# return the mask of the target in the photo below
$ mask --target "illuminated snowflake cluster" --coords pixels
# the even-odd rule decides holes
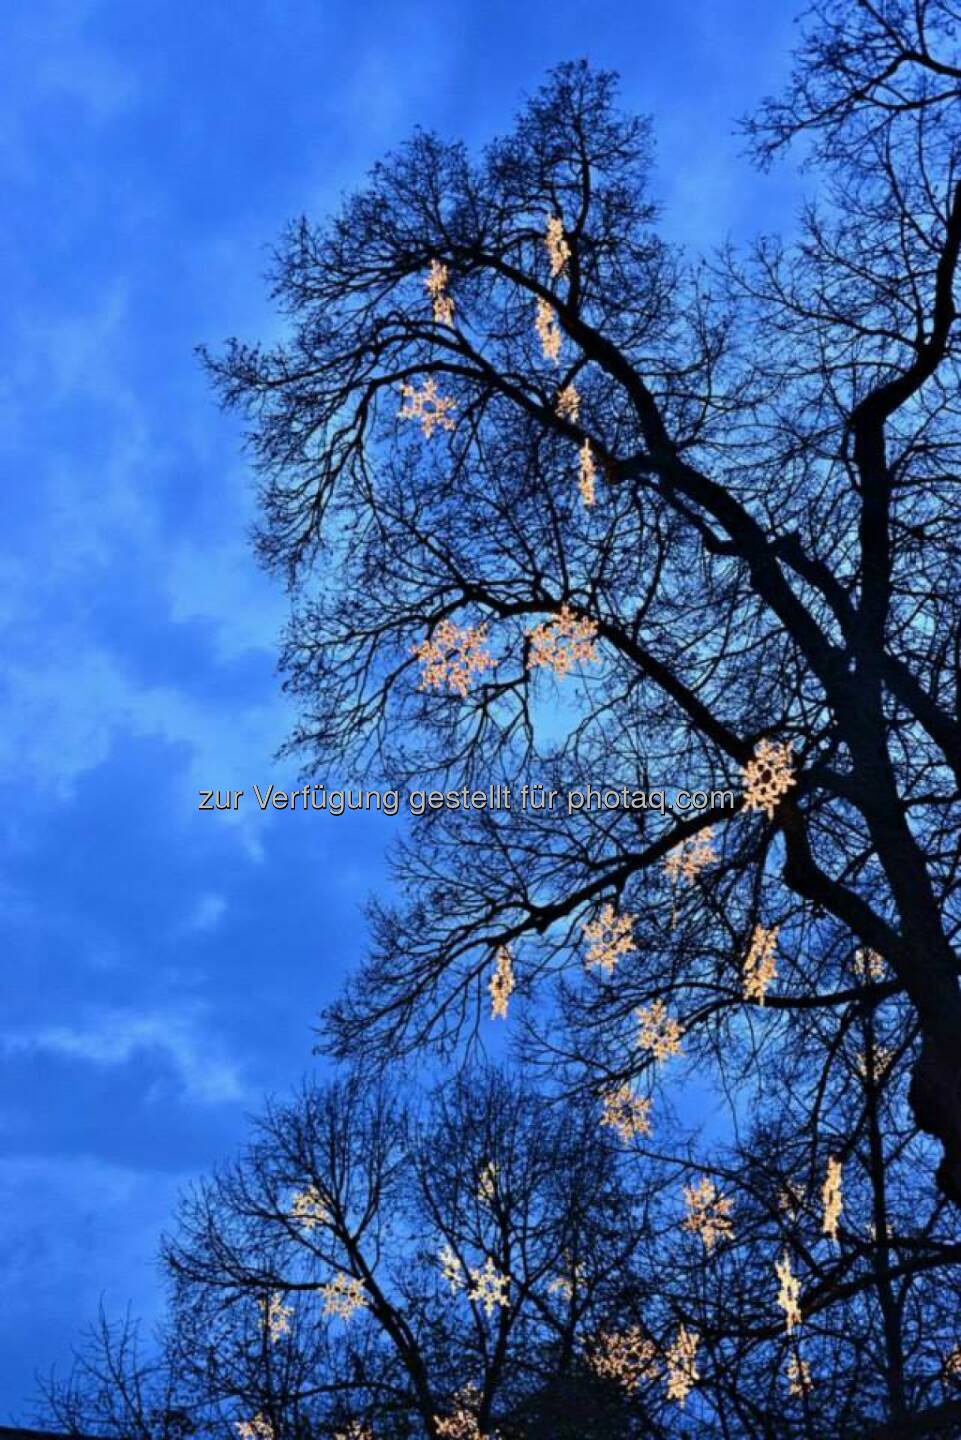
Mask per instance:
[[[748,953],[744,962],[743,972],[744,994],[745,998],[760,1005],[764,1004],[766,994],[772,981],[777,976],[776,949],[779,927],[766,928],[758,924],[753,931]]]
[[[444,1440],[484,1440],[484,1434],[480,1429],[477,1414],[480,1403],[480,1392],[476,1386],[469,1384],[456,1394],[453,1398],[454,1409],[448,1417],[435,1416],[434,1420],[437,1436]],[[495,1432],[490,1440],[497,1440]]]
[[[556,364],[560,355],[562,336],[554,311],[548,301],[538,298],[535,328],[540,341],[543,357]]]
[[[589,1364],[598,1376],[618,1382],[626,1391],[632,1391],[644,1381],[653,1378],[657,1370],[657,1352],[655,1344],[645,1334],[641,1326],[633,1326],[623,1331],[602,1331],[591,1341],[588,1356]]]
[[[961,1385],[961,1345],[957,1345],[945,1359],[943,1367],[943,1375],[946,1381],[955,1385]]]
[[[799,1356],[793,1354],[788,1358],[787,1373],[790,1395],[798,1397],[802,1397],[810,1393],[813,1387],[811,1372],[808,1362]]]
[[[683,1406],[691,1390],[700,1378],[696,1365],[696,1355],[699,1343],[699,1335],[681,1324],[676,1338],[666,1355],[667,1396]]]
[[[638,1047],[651,1053],[657,1061],[662,1063],[671,1057],[680,1053],[683,1030],[678,1021],[668,1015],[664,1003],[659,1000],[653,1000],[649,1006],[638,1008],[635,1013],[640,1023],[640,1029],[637,1041]]]
[[[649,1135],[651,1130],[649,1115],[652,1103],[650,1099],[634,1094],[629,1085],[623,1085],[615,1091],[603,1096],[603,1110],[601,1124],[615,1129],[620,1138],[627,1143],[637,1136]]]
[[[292,1198],[291,1218],[309,1232],[315,1228],[329,1223],[331,1217],[329,1210],[316,1187],[311,1185],[306,1190],[295,1192]]]
[[[469,1267],[471,1285],[467,1292],[467,1299],[481,1303],[489,1318],[497,1306],[504,1307],[509,1305],[510,1276],[498,1271],[491,1258],[487,1257],[483,1268]]]
[[[269,1297],[260,1297],[258,1304],[272,1344],[290,1332],[293,1307],[284,1305],[281,1292],[275,1292]]]
[[[683,879],[685,883],[691,884],[703,869],[718,859],[713,843],[713,827],[707,827],[695,835],[684,840],[665,857],[664,868],[672,884],[676,884],[679,879]]]
[[[454,302],[447,292],[448,278],[448,267],[434,258],[431,263],[425,286],[432,300],[434,321],[440,325],[453,326]]]
[[[890,1068],[894,1061],[896,1053],[893,1048],[883,1045],[875,1045],[873,1051],[873,1073],[875,1081],[881,1079]],[[866,1052],[860,1051],[856,1059],[856,1067],[859,1074],[862,1078],[867,1079],[869,1074],[868,1058]]]
[[[452,1295],[456,1295],[464,1285],[463,1270],[461,1263],[449,1244],[445,1243],[438,1255],[438,1259],[443,1277],[449,1285]]]
[[[688,1211],[682,1227],[700,1236],[707,1251],[711,1251],[719,1239],[728,1238],[733,1232],[733,1225],[730,1216],[733,1209],[733,1199],[720,1195],[711,1179],[706,1176],[696,1186],[684,1187],[683,1192]]]
[[[318,1287],[319,1291],[323,1298],[323,1312],[325,1316],[339,1318],[347,1322],[359,1310],[367,1306],[363,1283],[360,1279],[338,1273],[332,1281]]]
[[[877,952],[865,947],[858,947],[854,953],[852,965],[855,974],[859,979],[867,981],[875,981],[884,979],[886,974],[886,966],[884,960]]]
[[[568,1256],[568,1272],[554,1277],[548,1285],[548,1294],[561,1294],[567,1301],[573,1298],[575,1284],[580,1284],[585,1274],[585,1267],[581,1264],[571,1265]]]
[[[527,668],[550,667],[559,678],[564,678],[577,662],[588,663],[598,659],[596,646],[597,624],[588,617],[576,617],[565,603],[558,614],[527,632],[531,642]]]
[[[411,651],[421,662],[422,670],[419,688],[448,689],[464,698],[468,694],[473,677],[491,669],[495,663],[487,649],[486,626],[462,627],[445,618],[437,624],[430,637],[413,646]]]
[[[351,1421],[346,1431],[338,1431],[333,1440],[375,1440],[373,1429],[357,1421]]]
[[[240,1440],[274,1440],[274,1430],[272,1424],[262,1413],[258,1413],[251,1421],[234,1422],[234,1427]]]
[[[781,1260],[776,1262],[775,1269],[780,1283],[777,1299],[777,1303],[784,1313],[788,1333],[791,1333],[796,1325],[800,1324],[802,1318],[799,1300],[801,1285],[800,1280],[793,1275],[789,1254],[785,1252]]]
[[[496,953],[494,970],[488,987],[491,998],[491,1018],[507,1018],[509,998],[515,987],[512,957],[510,949],[502,945]]]
[[[545,240],[549,258],[552,278],[556,278],[563,274],[571,254],[570,247],[564,235],[563,223],[560,217],[553,216],[548,219]]]
[[[595,488],[596,472],[596,465],[589,439],[585,438],[579,452],[579,474],[578,485],[580,496],[585,507],[590,508],[596,503],[596,492]]]
[[[744,791],[744,809],[754,811],[762,811],[771,819],[779,800],[797,783],[792,764],[792,747],[790,743],[779,745],[763,740],[758,744],[750,761],[742,770],[742,780]]]
[[[636,950],[633,940],[633,927],[636,917],[629,913],[617,915],[609,902],[602,909],[597,919],[583,924],[582,931],[585,939],[590,942],[585,957],[585,966],[601,968],[608,975],[612,974],[620,957]]]
[[[498,1172],[496,1163],[490,1160],[483,1168],[479,1176],[477,1194],[480,1201],[486,1204],[491,1204],[495,1198]]]
[[[401,383],[400,388],[404,401],[398,413],[399,418],[419,420],[424,437],[430,440],[437,428],[452,432],[456,425],[450,414],[456,407],[453,398],[441,396],[433,377],[428,377],[420,389],[406,382]]]
[[[562,419],[566,419],[575,424],[578,420],[580,409],[580,395],[573,383],[569,383],[558,393],[555,410],[556,415]]]
[[[826,1176],[822,1188],[822,1201],[823,1209],[822,1232],[836,1241],[838,1222],[842,1214],[843,1204],[841,1166],[840,1159],[829,1157],[827,1164]]]

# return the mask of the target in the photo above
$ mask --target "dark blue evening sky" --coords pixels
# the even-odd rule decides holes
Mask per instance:
[[[758,178],[742,158],[732,120],[782,79],[792,35],[791,4],[741,0],[515,0],[440,6],[420,0],[7,0],[0,9],[0,51],[6,59],[0,114],[4,225],[0,234],[0,461],[6,505],[0,575],[3,711],[0,734],[0,1214],[0,1423],[29,1413],[34,1373],[62,1365],[102,1295],[109,1310],[155,1317],[162,1299],[154,1253],[179,1187],[230,1153],[266,1092],[284,1092],[311,1063],[312,1021],[363,947],[362,901],[383,882],[389,819],[197,814],[196,789],[292,779],[272,758],[291,720],[273,670],[285,596],[255,568],[247,543],[253,501],[236,423],[219,413],[193,355],[194,344],[276,333],[262,280],[269,246],[290,216],[325,214],[383,151],[418,123],[477,144],[508,125],[520,99],[554,62],[583,55],[621,71],[625,104],[655,116],[666,233],[694,249],[791,222],[800,190],[791,171]]]

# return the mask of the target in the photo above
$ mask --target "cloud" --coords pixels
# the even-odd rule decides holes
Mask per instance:
[[[238,1103],[252,1098],[237,1062],[213,1038],[208,1020],[198,1007],[192,1012],[170,1009],[144,1013],[125,1009],[93,1008],[80,1023],[48,1025],[0,1033],[0,1051],[5,1057],[46,1055],[85,1061],[97,1066],[116,1067],[126,1065],[141,1052],[157,1052],[169,1062],[187,1100],[209,1104]]]

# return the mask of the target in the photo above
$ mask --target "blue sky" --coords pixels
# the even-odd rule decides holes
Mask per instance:
[[[102,1296],[109,1310],[156,1316],[162,1298],[154,1252],[180,1186],[230,1153],[266,1092],[284,1092],[311,1063],[312,1021],[363,947],[362,901],[384,881],[384,848],[394,822],[373,817],[198,815],[196,789],[292,779],[271,757],[291,722],[273,667],[285,596],[255,568],[247,543],[253,499],[235,422],[219,414],[193,355],[194,344],[275,333],[262,279],[269,246],[290,216],[325,214],[378,156],[418,123],[477,144],[508,125],[519,100],[553,62],[582,55],[621,70],[625,103],[655,116],[666,232],[693,248],[790,222],[799,190],[790,171],[759,180],[742,159],[731,121],[780,80],[792,38],[791,5],[745,0],[533,0],[450,6],[326,0],[8,0],[0,13],[0,45],[8,70],[0,101],[0,170],[3,184],[0,431],[5,521],[0,563],[0,935],[0,1423],[29,1412],[35,1372],[62,1365]]]

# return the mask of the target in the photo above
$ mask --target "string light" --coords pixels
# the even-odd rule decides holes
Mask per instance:
[[[749,950],[744,963],[743,971],[744,993],[745,998],[763,1006],[766,994],[773,979],[777,977],[776,950],[779,927],[766,928],[758,924],[753,930]]]
[[[492,1006],[491,1011],[492,1018],[507,1018],[509,999],[515,988],[515,983],[512,958],[509,947],[503,946],[498,949],[495,959],[495,967],[488,986]]]

